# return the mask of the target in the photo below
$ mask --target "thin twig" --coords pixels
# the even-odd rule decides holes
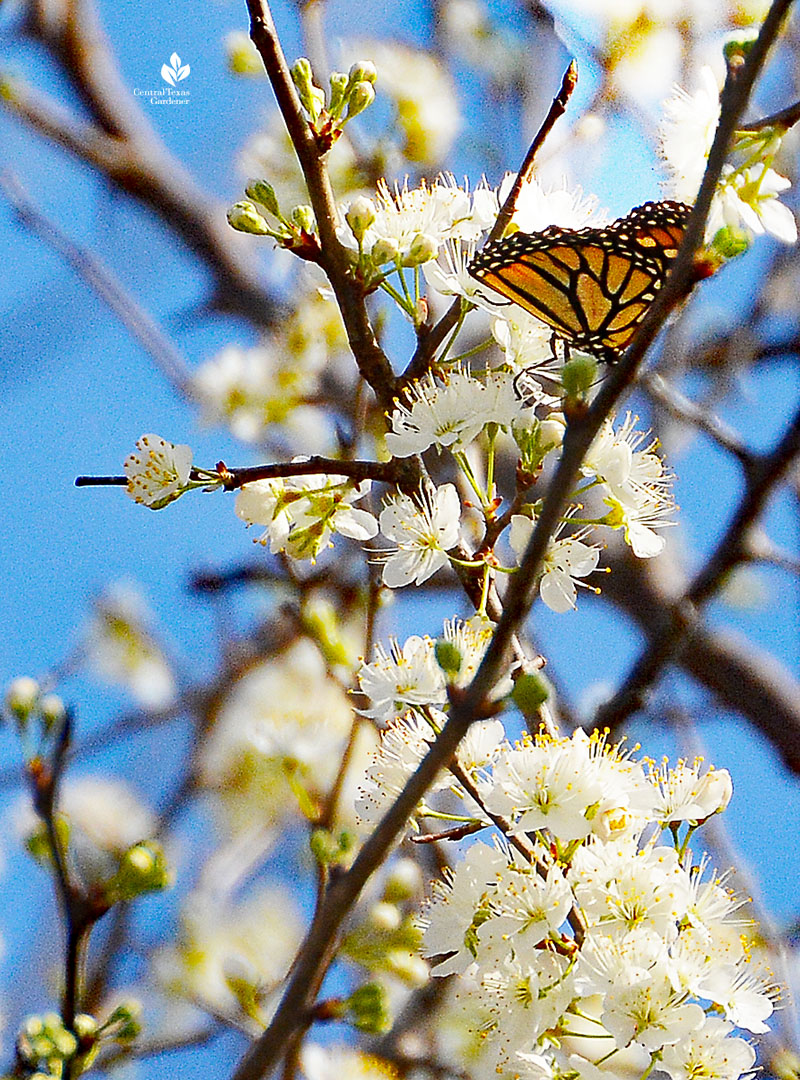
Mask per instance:
[[[501,236],[511,219],[520,190],[531,174],[536,156],[559,117],[563,114],[577,81],[577,66],[573,59],[564,75],[561,86],[529,148],[521,168],[488,237],[489,242]],[[434,356],[451,331],[455,329],[468,303],[463,297],[457,297],[443,316],[419,341],[416,349],[406,369],[398,379],[398,389],[421,377],[427,371]]]
[[[0,175],[0,188],[23,223],[50,245],[117,316],[133,336],[152,357],[157,366],[175,388],[185,395],[189,391],[190,372],[184,357],[145,310],[136,302],[109,268],[89,250],[75,242],[37,207],[14,174],[6,172]]]
[[[687,425],[700,430],[710,437],[716,444],[736,458],[745,469],[749,469],[755,464],[756,456],[739,437],[734,430],[727,425],[713,413],[690,400],[660,375],[652,372],[645,372],[638,384],[675,419]]]
[[[404,459],[393,459],[383,462],[337,459],[315,455],[304,460],[247,467],[231,468],[221,463],[216,467],[225,490],[234,490],[246,484],[265,479],[322,474],[345,476],[359,481],[369,479],[387,483],[395,483],[401,481],[404,475]],[[102,476],[81,475],[75,478],[75,487],[126,486],[129,480],[125,475]],[[200,473],[194,468],[189,475],[191,480],[207,480],[209,471]]]

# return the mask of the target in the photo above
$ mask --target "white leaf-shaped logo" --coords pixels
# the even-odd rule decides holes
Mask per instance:
[[[169,85],[174,86],[177,82],[186,78],[190,73],[190,65],[181,65],[181,59],[177,53],[173,53],[170,58],[170,63],[162,65],[161,72],[161,76]]]

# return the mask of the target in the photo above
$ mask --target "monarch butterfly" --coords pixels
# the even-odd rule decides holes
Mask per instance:
[[[605,228],[570,229],[552,226],[538,233],[516,233],[486,246],[467,267],[472,276],[546,322],[565,343],[612,363],[629,344],[664,281],[681,241],[692,207],[676,201],[647,202]]]

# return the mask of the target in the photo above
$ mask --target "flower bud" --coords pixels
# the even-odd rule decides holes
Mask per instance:
[[[350,86],[355,86],[357,83],[365,81],[374,84],[378,75],[376,67],[372,61],[366,60],[356,62],[351,66],[348,77]]]
[[[27,720],[37,705],[40,693],[40,688],[37,682],[31,677],[24,676],[14,679],[9,685],[6,692],[6,706],[8,710],[15,718],[20,727],[24,726]]]
[[[118,1005],[103,1024],[104,1033],[112,1036],[117,1042],[129,1041],[133,1039],[139,1034],[141,1027],[139,1020],[142,1012],[142,1004],[134,998],[123,1002]]]
[[[372,1034],[379,1034],[389,1030],[390,1020],[385,990],[379,983],[367,983],[354,991],[346,1001],[350,1021],[357,1030]]]
[[[551,695],[552,689],[547,679],[539,673],[529,672],[518,677],[510,698],[525,717],[535,717],[541,708]]]
[[[81,1039],[86,1039],[96,1035],[99,1026],[97,1021],[93,1016],[84,1013],[80,1013],[75,1016],[72,1027],[76,1035]]]
[[[345,214],[345,219],[357,241],[361,242],[367,230],[376,220],[376,211],[372,200],[364,196],[359,196],[353,200]]]
[[[291,75],[301,103],[314,120],[317,114],[315,110],[315,90],[311,65],[308,59],[300,56],[291,69]]]
[[[463,658],[461,652],[454,643],[445,639],[440,639],[435,643],[434,654],[438,665],[448,678],[453,679],[457,677],[461,669]]]
[[[340,72],[332,72],[330,76],[330,94],[328,106],[328,110],[331,115],[335,117],[339,116],[345,104],[348,85],[348,76]]]
[[[315,222],[312,208],[308,205],[303,204],[293,207],[291,214],[292,222],[300,229],[308,233],[313,233],[315,228]]]
[[[257,235],[266,235],[270,231],[267,221],[257,210],[253,203],[248,201],[242,201],[235,204],[228,210],[227,217],[228,222],[234,230]]]
[[[759,30],[755,27],[738,29],[723,45],[723,54],[728,65],[740,63],[746,58],[755,43]]]
[[[373,261],[378,267],[389,263],[396,263],[399,256],[399,249],[395,240],[389,237],[378,240],[373,246],[371,252],[371,257]]]
[[[565,428],[564,422],[549,418],[540,422],[539,429],[539,442],[542,449],[550,449],[562,445]]]
[[[60,696],[51,693],[43,696],[40,701],[39,705],[39,709],[43,724],[47,731],[51,731],[55,729],[59,729],[66,716],[66,709],[63,701]]]
[[[735,226],[725,226],[716,232],[711,243],[712,250],[724,259],[731,259],[743,253],[750,247],[751,239],[747,231]]]
[[[438,244],[434,238],[424,233],[420,233],[414,238],[406,255],[403,260],[403,265],[409,267],[417,266],[430,261],[435,258],[438,252]]]
[[[350,120],[370,106],[375,101],[375,91],[371,83],[367,81],[362,81],[356,84],[349,96],[346,119]]]
[[[423,883],[422,875],[419,865],[411,858],[400,858],[390,867],[383,893],[384,900],[391,903],[397,903],[411,899],[421,894]]]
[[[598,363],[594,358],[585,354],[581,354],[572,357],[561,370],[560,377],[567,399],[583,399],[597,380]]]
[[[280,219],[281,215],[278,200],[273,187],[266,180],[260,179],[250,179],[246,187],[245,191],[249,199],[265,207],[269,213]]]
[[[395,904],[384,901],[373,904],[369,912],[369,921],[372,927],[381,931],[390,931],[397,930],[400,926],[402,922],[402,917],[399,909]]]
[[[243,31],[234,31],[227,35],[225,44],[228,67],[232,74],[249,76],[264,77],[265,73],[263,62],[248,34]]]
[[[168,873],[162,850],[155,842],[136,844],[124,853],[118,871],[105,887],[110,903],[132,899],[146,892],[159,891],[168,885]]]

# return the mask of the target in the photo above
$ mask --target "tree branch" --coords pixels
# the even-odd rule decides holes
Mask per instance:
[[[362,377],[371,386],[382,408],[389,411],[395,394],[395,378],[388,359],[376,339],[370,324],[363,293],[350,274],[347,254],[336,234],[338,219],[336,204],[324,160],[310,127],[306,120],[289,71],[266,0],[246,0],[251,22],[250,34],[264,64],[303,173],[317,224],[322,252],[321,262],[330,282],[340,308],[351,348]]]
[[[93,0],[32,0],[27,9],[26,32],[43,42],[64,69],[93,118],[91,123],[79,121],[57,101],[17,81],[6,80],[0,100],[9,111],[33,129],[92,166],[159,216],[207,266],[215,281],[214,306],[238,314],[262,328],[273,324],[277,305],[258,280],[255,257],[248,253],[246,243],[227,226],[225,207],[209,199],[185,168],[168,151],[133,100],[120,75],[110,45],[97,16]]]

